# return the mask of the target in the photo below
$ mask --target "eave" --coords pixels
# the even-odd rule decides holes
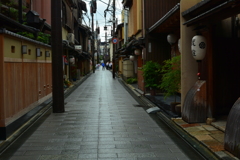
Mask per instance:
[[[229,0],[225,2],[217,5],[218,6],[211,7],[213,8],[206,10],[205,8],[205,12],[203,12],[194,17],[193,17],[184,23],[182,24],[185,25],[190,26],[192,25],[199,24],[199,22],[204,23],[212,23],[216,21],[222,20],[226,18],[230,17],[239,13],[240,13],[240,0]]]
[[[168,33],[173,31],[177,29],[178,31],[180,27],[180,5],[179,3],[174,7],[160,19],[153,25],[148,29],[148,32],[151,33]]]
[[[20,23],[12,19],[7,17],[4,15],[0,13],[0,20],[1,22],[0,27],[4,28],[8,28],[7,29],[15,32],[22,31],[28,32],[30,33],[34,33],[34,34],[38,32],[39,32],[39,30],[32,27],[27,26]]]
[[[185,11],[181,13],[183,17],[187,18],[190,17],[194,17],[202,13],[208,11],[206,10],[210,10],[210,9],[215,7],[216,6],[225,2],[229,0],[205,0],[203,1],[202,1],[193,6]]]
[[[134,0],[123,0],[122,3],[124,8],[131,8],[133,1]]]
[[[37,41],[23,36],[15,33],[7,30],[5,29],[0,28],[0,34],[4,34],[19,38],[23,40],[24,40],[34,43],[44,46],[48,47],[52,47],[50,45]]]

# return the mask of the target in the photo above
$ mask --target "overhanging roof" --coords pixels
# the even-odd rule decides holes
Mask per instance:
[[[127,7],[130,8],[131,8],[133,1],[134,0],[123,0],[122,3],[125,9]]]
[[[83,11],[87,12],[87,7],[85,2],[83,1],[82,1],[78,2],[79,9],[80,7]]]
[[[86,31],[90,31],[90,28],[87,26],[80,24],[78,24],[78,27]]]
[[[23,36],[15,33],[2,28],[0,28],[0,34],[5,34],[10,35],[15,37],[20,38],[24,40],[28,41],[41,45],[48,47],[52,47],[50,45],[43,43],[39,41],[34,40]]]
[[[220,3],[218,3],[224,0],[219,0],[217,4],[214,0],[212,1],[207,0],[205,4],[204,1],[194,6],[188,10],[182,13],[182,15],[186,17],[187,16],[192,18],[190,19],[184,23],[182,24],[189,26],[196,24],[200,22],[202,23],[207,21],[210,22],[211,22],[224,19],[240,13],[240,0],[230,0]],[[214,5],[215,3],[215,6],[211,6]],[[212,3],[215,2],[214,4]],[[194,14],[194,18],[193,16]]]
[[[119,29],[123,27],[124,25],[124,23],[121,23],[117,25],[117,29]]]
[[[6,28],[9,30],[18,32],[16,31],[24,31],[32,33],[36,33],[40,31],[39,30],[29,26],[24,25],[16,21],[11,19],[0,13],[0,18],[1,24],[0,22],[0,27],[5,28]]]
[[[179,30],[180,26],[180,5],[179,3],[174,7],[160,19],[153,25],[148,29],[149,33],[153,32],[156,33],[168,33],[174,31],[177,27]]]

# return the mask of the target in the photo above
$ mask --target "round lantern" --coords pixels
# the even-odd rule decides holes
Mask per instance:
[[[199,61],[203,60],[204,56],[205,58],[207,44],[206,43],[206,38],[204,36],[200,35],[197,35],[192,38],[192,43],[191,47],[192,55],[195,60]]]
[[[129,59],[132,61],[136,60],[135,59],[135,57],[131,55]]]
[[[69,60],[71,64],[75,64],[75,58],[73,57],[69,57]]]
[[[134,52],[135,55],[140,55],[141,54],[141,50],[139,49],[135,49]]]
[[[170,45],[174,45],[172,44],[176,43],[177,39],[177,36],[174,34],[170,34],[167,36],[167,40]]]
[[[181,37],[178,41],[178,49],[180,53],[182,52],[181,49]]]

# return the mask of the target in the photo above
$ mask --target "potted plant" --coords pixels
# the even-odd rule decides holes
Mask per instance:
[[[173,95],[175,96],[175,100],[171,104],[172,111],[175,112],[175,106],[178,104],[180,104],[180,102],[176,102],[176,94],[180,91],[181,83],[181,68],[180,70],[181,56],[179,55],[167,60],[164,61],[164,65],[162,67],[161,74],[162,72],[162,77],[160,85],[158,87],[164,91],[165,98],[166,98]]]
[[[145,85],[145,86],[150,88],[151,92],[151,95],[155,95],[155,91],[158,87],[159,85],[161,66],[159,63],[151,61],[147,61],[145,65],[143,65],[142,72],[143,70],[143,74]]]

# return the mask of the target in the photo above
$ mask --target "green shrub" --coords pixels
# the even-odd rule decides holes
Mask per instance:
[[[180,91],[181,83],[181,71],[180,67],[181,61],[181,55],[171,58],[173,59],[166,60],[165,59],[164,64],[161,71],[162,75],[162,77],[160,85],[158,86],[159,88],[164,90],[165,94],[165,98],[172,95],[176,95],[176,93]]]
[[[50,44],[50,37],[52,37],[48,34],[44,34],[46,33],[39,32],[36,40],[43,43],[48,44]],[[21,35],[28,38],[35,40],[35,38],[33,34],[32,33],[24,32],[17,32],[17,34]]]
[[[137,78],[128,78],[127,81],[128,84],[132,84],[137,83]]]
[[[159,84],[160,84],[161,70],[161,65],[159,63],[151,61],[147,61],[145,65],[143,65],[143,70],[142,68],[144,80],[146,88],[147,87],[149,87],[153,89],[156,88],[154,89],[158,88]]]

